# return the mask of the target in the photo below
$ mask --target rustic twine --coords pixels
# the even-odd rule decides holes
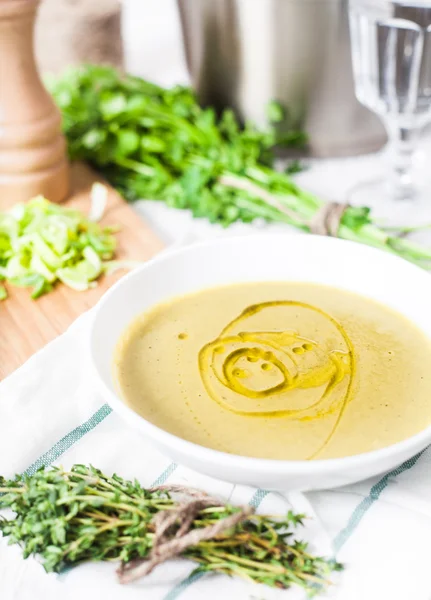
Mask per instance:
[[[244,179],[239,178],[234,175],[223,175],[219,178],[219,182],[226,186],[245,191],[259,198],[272,207],[289,217],[295,225],[308,227],[313,234],[337,237],[341,220],[349,204],[333,202],[329,202],[321,207],[312,218],[310,222],[300,217],[293,211],[284,205],[282,201],[275,195],[260,187],[259,185]]]
[[[120,583],[127,584],[147,575],[158,565],[170,559],[180,555],[191,546],[195,546],[204,540],[212,539],[249,517],[255,510],[249,506],[243,507],[237,512],[206,527],[191,529],[193,522],[201,510],[210,507],[224,506],[218,500],[198,490],[177,485],[165,485],[154,488],[150,491],[165,491],[177,494],[189,499],[184,502],[180,502],[177,507],[172,510],[164,510],[156,514],[152,521],[155,530],[151,553],[147,559],[135,559],[126,563],[122,563],[117,572]],[[174,533],[172,528],[179,524],[178,528]]]
[[[337,237],[342,217],[349,206],[348,204],[333,202],[329,202],[320,208],[310,221],[309,226],[311,233],[327,236]]]

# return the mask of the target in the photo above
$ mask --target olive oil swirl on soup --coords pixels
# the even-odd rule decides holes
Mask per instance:
[[[129,326],[119,342],[114,362],[115,374],[124,401],[152,423],[186,440],[227,452],[249,456],[284,459],[308,459],[344,456],[376,449],[404,439],[426,427],[429,421],[424,415],[431,414],[431,377],[427,368],[431,354],[431,344],[427,337],[404,317],[369,299],[333,288],[311,284],[263,282],[233,285],[205,290],[158,305],[142,315]]]

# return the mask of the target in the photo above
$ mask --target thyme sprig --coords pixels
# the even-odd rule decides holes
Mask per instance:
[[[85,561],[118,561],[122,563],[118,571],[120,582],[127,583],[148,572],[159,563],[178,554],[199,563],[195,572],[213,572],[242,577],[246,580],[284,589],[295,583],[314,595],[328,584],[331,572],[342,568],[338,563],[308,553],[307,543],[293,539],[294,528],[303,524],[304,516],[289,512],[283,519],[253,514],[249,506],[241,508],[222,503],[202,493],[176,487],[144,489],[138,481],[128,481],[114,474],[111,478],[92,466],[74,465],[69,472],[60,468],[41,469],[31,476],[20,475],[9,481],[0,477],[0,509],[10,509],[16,514],[13,518],[0,518],[0,532],[9,538],[9,544],[21,544],[25,558],[32,555],[39,556],[47,572],[57,572]]]

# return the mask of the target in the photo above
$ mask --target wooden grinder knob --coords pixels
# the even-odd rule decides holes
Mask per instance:
[[[69,185],[69,172],[66,154],[65,140],[61,132],[61,119],[60,114],[51,97],[45,89],[38,74],[34,56],[33,41],[34,24],[39,0],[0,0],[0,210],[20,201],[25,201],[39,194],[45,195],[49,200],[59,202],[66,198]]]

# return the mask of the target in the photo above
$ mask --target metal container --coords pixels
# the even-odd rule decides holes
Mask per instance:
[[[280,126],[286,128],[289,123],[304,127],[310,137],[310,151],[315,156],[337,156],[358,154],[376,150],[386,142],[386,134],[378,118],[360,104],[355,98],[351,63],[347,0],[178,0],[189,72],[201,102],[219,107],[232,106],[242,119],[251,119],[262,126],[266,121],[265,106],[273,98],[287,106],[289,120]]]

